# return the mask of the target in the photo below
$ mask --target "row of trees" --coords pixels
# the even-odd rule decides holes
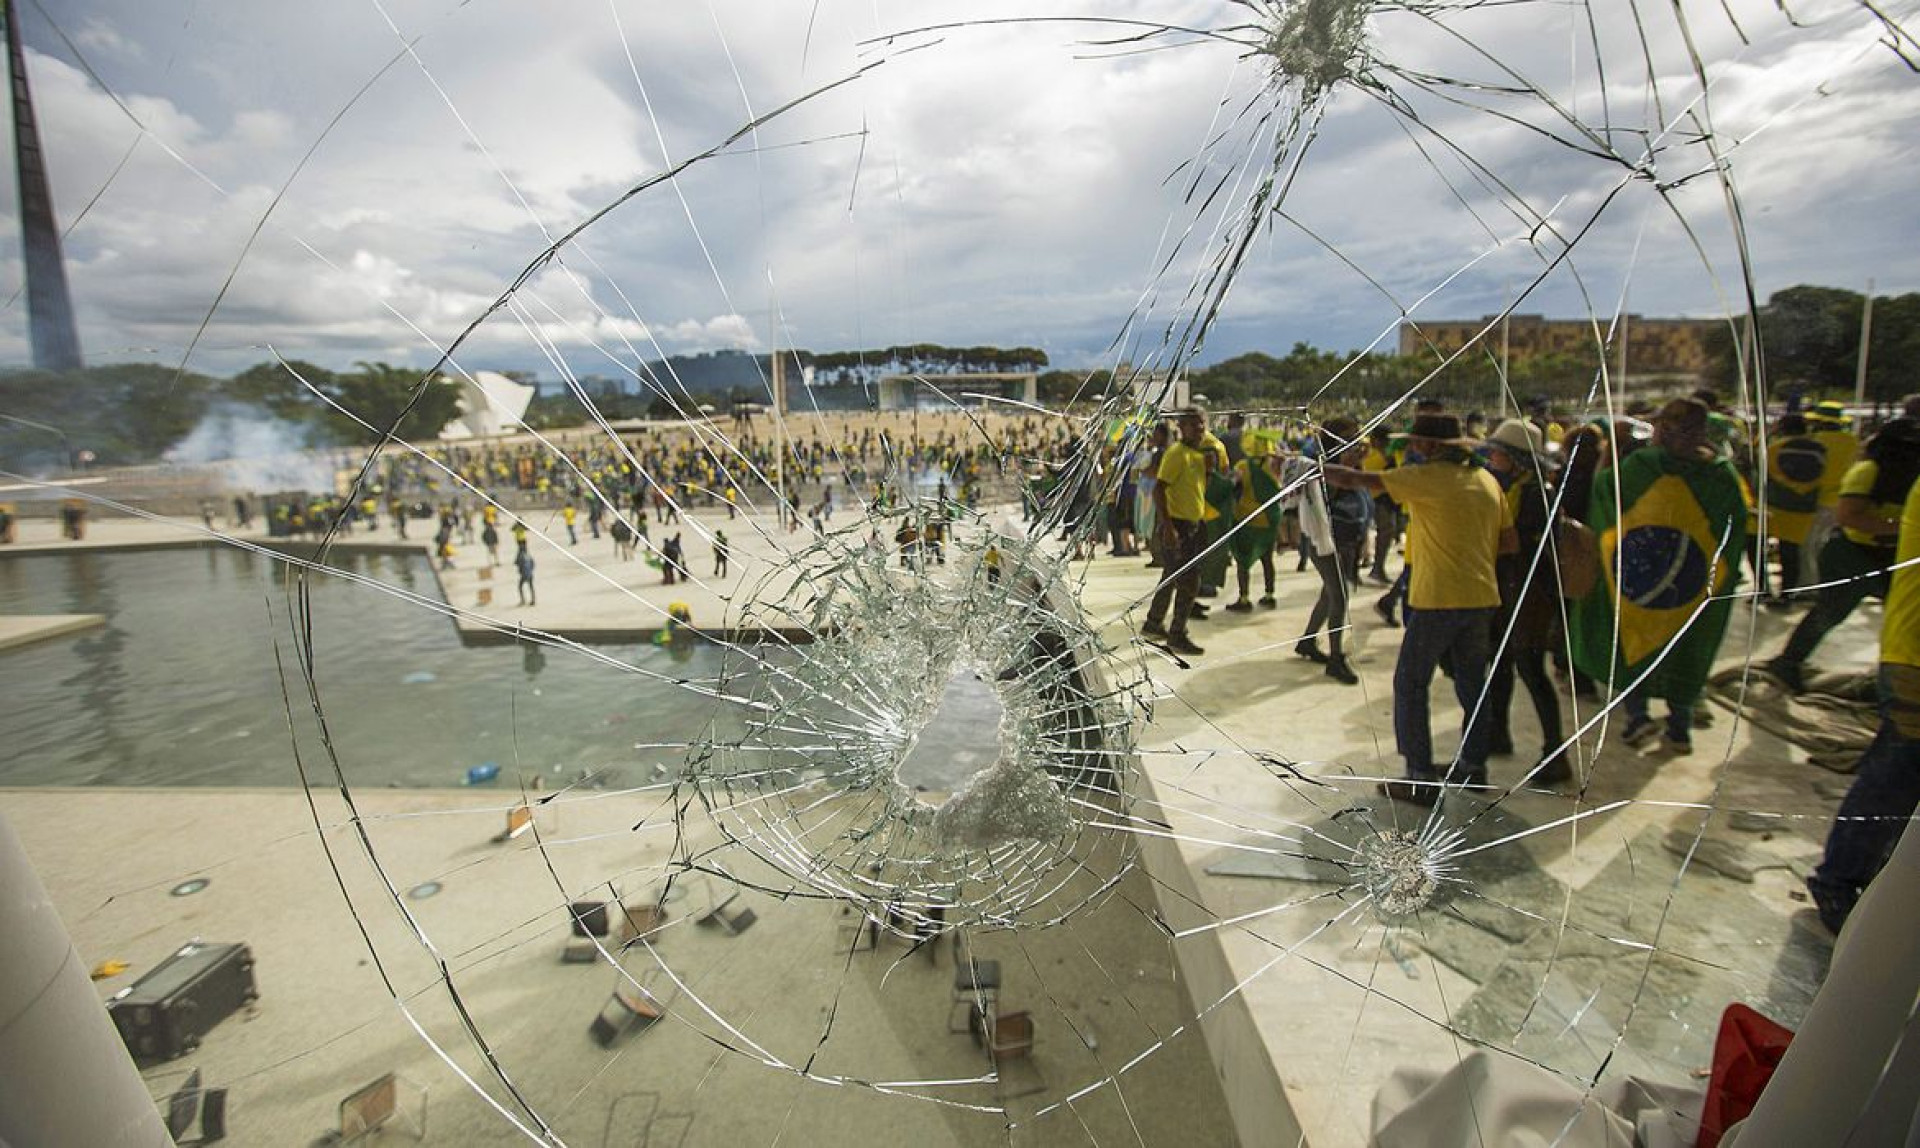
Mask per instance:
[[[1427,389],[1465,407],[1498,407],[1504,391],[1522,400],[1537,396],[1577,406],[1597,386],[1601,349],[1545,354],[1513,354],[1502,364],[1497,341],[1488,341],[1439,368],[1443,357],[1433,353],[1411,356],[1327,352],[1301,342],[1280,359],[1263,353],[1245,354],[1190,373],[1194,389],[1223,404],[1293,403],[1330,398],[1366,405],[1390,401],[1439,370]],[[1761,355],[1770,392],[1852,396],[1858,371],[1864,295],[1839,288],[1799,285],[1776,292],[1756,311]],[[1920,292],[1874,298],[1868,347],[1867,398],[1889,405],[1920,388]],[[1717,327],[1707,341],[1710,364],[1704,380],[1631,374],[1628,385],[1680,389],[1701,381],[1732,394],[1743,376],[1739,363],[1754,324],[1732,323]]]
[[[103,465],[157,460],[217,411],[230,422],[258,417],[292,429],[292,438],[310,446],[365,444],[378,437],[359,420],[413,439],[433,438],[457,413],[458,386],[437,380],[422,389],[419,370],[368,361],[338,372],[310,363],[261,363],[225,380],[154,364],[115,364],[62,374],[26,370],[0,375],[0,462],[24,469],[57,464],[89,451]],[[1283,356],[1252,352],[1191,372],[1192,387],[1217,404],[1251,406],[1333,400],[1364,408],[1397,399],[1439,369],[1440,356],[1338,353],[1298,342]],[[888,374],[1038,373],[1040,399],[1052,405],[1102,395],[1110,381],[1105,371],[1048,370],[1048,356],[1039,348],[914,344],[859,351],[789,351],[790,402],[799,403],[800,368],[811,368],[821,406],[855,407]],[[1851,395],[1858,364],[1863,295],[1843,289],[1800,284],[1773,294],[1756,314],[1761,350],[1772,390]],[[1426,388],[1465,408],[1497,409],[1504,395],[1580,404],[1596,384],[1600,351],[1512,356],[1503,364],[1493,343],[1457,357]],[[1920,387],[1920,292],[1874,299],[1867,380],[1869,397],[1889,403]],[[719,352],[646,365],[642,373],[681,380],[680,410],[706,402],[724,411],[733,399],[765,401],[766,356]],[[606,418],[673,417],[677,407],[652,389],[631,392],[613,380],[588,380],[596,405]],[[1706,381],[1731,392],[1751,325],[1730,323],[1710,344],[1713,361]],[[578,424],[584,415],[573,395],[540,395],[527,414],[535,427]],[[1671,379],[1670,390],[1694,384],[1693,379]]]
[[[1853,393],[1857,376],[1865,296],[1849,290],[1800,284],[1773,294],[1757,311],[1760,344],[1767,377],[1775,390],[1791,386],[1813,391]],[[1920,292],[1874,297],[1868,346],[1867,397],[1874,402],[1891,404],[1920,385]],[[1729,330],[1715,340],[1713,382],[1727,388],[1739,379],[1740,344],[1749,341],[1745,331]]]
[[[380,435],[326,402],[327,398],[378,429],[399,421],[401,437],[432,438],[457,414],[459,387],[439,380],[428,384],[404,417],[422,375],[418,370],[365,361],[342,373],[300,361],[287,365],[262,363],[225,380],[151,363],[112,364],[68,372],[19,371],[0,375],[0,457],[14,468],[41,469],[88,461],[107,466],[160,460],[210,418],[218,417],[225,426],[272,423],[277,440],[308,448],[373,443]]]

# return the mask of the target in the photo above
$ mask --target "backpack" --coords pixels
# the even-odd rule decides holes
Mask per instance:
[[[1553,537],[1561,597],[1570,600],[1583,599],[1599,581],[1602,566],[1597,536],[1589,525],[1563,515],[1558,517],[1554,525]]]

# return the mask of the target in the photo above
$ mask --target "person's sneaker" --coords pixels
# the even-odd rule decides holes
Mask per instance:
[[[1377,788],[1380,794],[1391,799],[1428,808],[1433,807],[1438,801],[1441,787],[1434,781],[1395,780],[1380,783]]]
[[[1344,684],[1353,685],[1358,684],[1359,679],[1347,662],[1344,657],[1332,657],[1327,660],[1325,671],[1325,675]]]
[[[1691,720],[1694,728],[1711,728],[1715,723],[1715,713],[1713,708],[1709,703],[1702,702],[1695,705],[1692,710]]]
[[[1801,664],[1777,657],[1761,664],[1760,670],[1795,694],[1805,692],[1804,676]]]
[[[1829,888],[1820,882],[1817,876],[1809,876],[1804,882],[1822,923],[1833,935],[1838,936],[1858,899],[1857,892],[1850,897]]]
[[[1262,608],[1271,609],[1277,608],[1277,601],[1274,595],[1270,593],[1261,597],[1258,603]]]
[[[1184,634],[1171,634],[1167,639],[1165,643],[1166,648],[1175,653],[1188,656],[1204,656],[1205,650],[1194,643]]]
[[[1378,570],[1374,570],[1369,573],[1368,577],[1375,583],[1384,586],[1391,586],[1393,581],[1384,571]]]
[[[1786,594],[1767,596],[1762,604],[1769,610],[1782,611],[1789,609],[1791,605]]]
[[[1631,721],[1622,734],[1622,741],[1631,747],[1640,748],[1651,744],[1660,736],[1661,730],[1659,723],[1649,717]]]
[[[1241,599],[1225,606],[1226,611],[1237,613],[1250,613],[1254,609],[1252,602],[1245,599]]]
[[[1382,619],[1385,625],[1390,628],[1398,628],[1399,624],[1395,616],[1395,611],[1391,599],[1383,598],[1376,600],[1373,607],[1375,611]]]
[[[1326,663],[1328,658],[1311,639],[1305,639],[1296,643],[1294,650],[1295,654],[1311,662],[1320,663]]]
[[[1661,748],[1664,753],[1673,756],[1685,756],[1692,752],[1692,743],[1690,739],[1678,739],[1668,735],[1661,738]]]
[[[1142,626],[1140,632],[1143,637],[1154,639],[1164,639],[1169,635],[1163,624],[1149,619]]]
[[[1542,786],[1557,786],[1567,784],[1573,780],[1573,770],[1563,754],[1554,756],[1550,759],[1545,759],[1533,775],[1534,784]]]

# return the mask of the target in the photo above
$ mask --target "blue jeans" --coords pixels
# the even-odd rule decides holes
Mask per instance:
[[[1881,722],[1875,739],[1858,762],[1856,777],[1840,807],[1826,843],[1824,857],[1807,882],[1823,920],[1836,931],[1893,850],[1920,802],[1920,724],[1913,681],[1920,669],[1882,663],[1880,668]],[[1907,678],[1907,696],[1902,698],[1895,684],[1898,677]]]
[[[1415,609],[1409,606],[1405,612],[1405,630],[1394,675],[1394,723],[1397,747],[1404,760],[1409,779],[1436,780],[1430,723],[1429,688],[1435,670],[1443,661],[1451,667],[1456,697],[1463,708],[1463,719],[1481,705],[1491,646],[1490,627],[1496,609]],[[1458,766],[1445,780],[1459,782],[1485,778],[1490,726],[1487,713],[1464,728]]]

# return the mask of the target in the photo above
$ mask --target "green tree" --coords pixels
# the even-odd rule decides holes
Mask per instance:
[[[259,408],[276,418],[291,422],[320,426],[320,410],[324,405],[301,380],[324,392],[336,385],[336,377],[331,370],[300,360],[259,363],[219,385],[218,394],[227,400]]]
[[[1896,403],[1907,394],[1920,390],[1920,294],[1909,293],[1874,300],[1869,344],[1867,394],[1876,403]]]
[[[350,372],[336,375],[324,388],[332,400],[358,420],[330,407],[323,417],[343,442],[376,443],[388,432],[403,440],[434,439],[458,411],[460,388],[454,383],[439,376],[429,377],[416,369],[362,361]]]
[[[1856,371],[1863,298],[1858,293],[1836,288],[1800,285],[1774,293],[1760,310],[1759,320],[1765,363],[1769,378],[1775,385],[1799,383],[1818,389],[1851,389]]]
[[[78,453],[91,450],[100,464],[124,464],[154,461],[191,432],[208,411],[216,386],[208,377],[160,364],[129,363],[90,367],[70,372],[21,371],[0,375],[0,425],[0,456],[9,470],[67,466]]]

